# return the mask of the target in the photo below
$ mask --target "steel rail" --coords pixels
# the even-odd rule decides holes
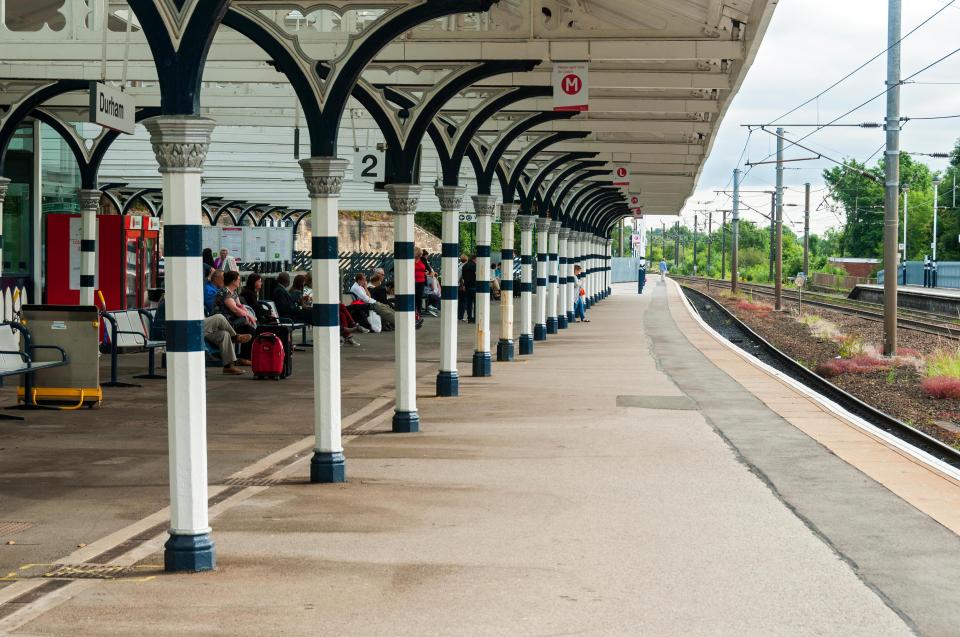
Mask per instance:
[[[779,364],[782,371],[850,412],[909,444],[956,468],[960,468],[960,451],[934,438],[879,410],[833,384],[793,359],[760,336],[720,303],[701,291],[681,284],[682,289],[688,296],[693,295],[720,311],[745,337],[752,341]],[[699,311],[696,305],[692,304],[695,310]],[[745,348],[737,345],[749,353]]]

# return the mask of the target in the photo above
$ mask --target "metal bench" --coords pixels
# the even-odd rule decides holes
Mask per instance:
[[[105,333],[111,357],[111,377],[109,382],[101,384],[105,386],[129,387],[138,385],[118,382],[118,358],[120,353],[146,350],[148,354],[148,373],[134,376],[139,379],[165,379],[164,375],[156,374],[156,350],[165,347],[166,341],[150,339],[151,327],[154,315],[150,310],[138,309],[104,312],[100,315],[109,324],[109,328]]]
[[[19,322],[1,322],[0,327],[0,379],[13,376],[24,375],[24,407],[29,408],[38,408],[33,389],[33,375],[38,371],[68,364],[68,358],[64,350],[59,346],[39,345],[34,344],[29,330]],[[60,353],[60,359],[52,361],[33,361],[36,350],[51,350]],[[23,417],[0,414],[0,419],[11,420],[23,420]]]
[[[269,310],[274,318],[276,318],[279,324],[289,326],[291,330],[295,330],[299,329],[301,332],[301,342],[298,346],[305,347],[312,347],[312,344],[307,342],[307,332],[308,324],[302,322],[298,322],[286,317],[280,317],[275,304],[273,301],[260,301],[261,304]]]

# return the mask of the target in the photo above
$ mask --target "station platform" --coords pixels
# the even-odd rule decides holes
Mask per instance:
[[[898,307],[955,316],[960,315],[960,290],[942,287],[932,288],[910,285],[900,285],[898,289]],[[849,298],[879,304],[883,303],[884,291],[883,285],[873,284],[859,284],[849,293]]]
[[[86,413],[31,416],[29,424],[1,425],[0,459],[27,458],[0,470],[4,493],[18,494],[4,506],[4,516],[44,516],[53,527],[59,509],[65,523],[38,547],[0,545],[6,578],[0,578],[0,635],[400,634],[953,635],[960,622],[960,482],[884,442],[732,350],[705,330],[685,304],[675,283],[651,280],[642,297],[628,283],[591,311],[591,319],[536,343],[534,356],[494,367],[492,378],[462,378],[460,398],[433,398],[438,320],[418,334],[421,434],[389,434],[392,409],[392,338],[364,336],[364,347],[343,351],[347,484],[307,484],[310,445],[309,358],[297,359],[299,374],[267,397],[250,396],[249,384],[216,378],[210,389],[211,517],[219,570],[198,575],[164,574],[161,567],[167,512],[153,505],[164,497],[162,387],[129,390],[133,417],[105,408],[96,424]],[[115,568],[113,578],[44,577],[52,564]],[[473,333],[460,329],[460,360],[468,361]],[[97,526],[95,511],[109,511],[110,523]],[[49,487],[29,490],[30,473]],[[85,545],[52,555],[70,541]]]

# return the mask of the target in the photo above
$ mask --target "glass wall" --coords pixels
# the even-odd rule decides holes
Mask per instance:
[[[79,212],[78,191],[81,185],[78,165],[70,148],[58,133],[46,124],[41,125],[42,209],[44,213],[51,212],[63,212],[74,213]]]
[[[4,284],[24,285],[28,283],[32,274],[32,229],[33,133],[33,124],[25,124],[18,128],[8,150],[6,161],[6,174],[11,180],[3,207],[3,252],[2,265]]]

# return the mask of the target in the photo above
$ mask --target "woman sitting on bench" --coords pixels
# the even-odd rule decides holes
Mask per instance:
[[[217,294],[216,305],[218,312],[224,315],[237,334],[245,334],[256,335],[257,320],[244,306],[238,292],[240,276],[238,272],[232,271],[224,274],[224,288]],[[251,359],[251,341],[242,345],[239,354],[240,359]]]

